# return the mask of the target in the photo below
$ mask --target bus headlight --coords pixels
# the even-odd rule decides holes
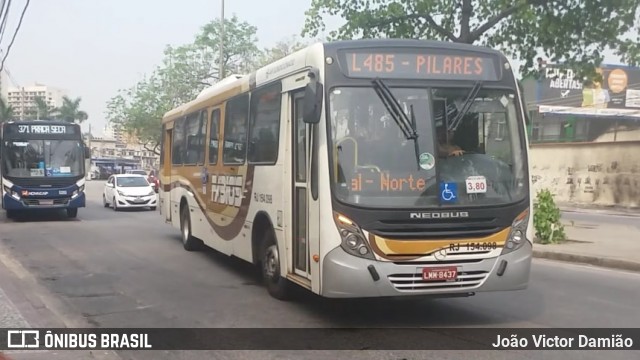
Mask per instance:
[[[345,216],[334,212],[334,219],[341,236],[341,246],[344,251],[355,256],[375,260],[373,253],[362,231],[359,226]]]
[[[72,199],[76,197],[81,193],[84,191],[84,185],[80,185],[78,189],[73,192],[71,197]]]
[[[501,255],[504,255],[514,251],[522,247],[527,240],[526,237],[526,232],[528,224],[529,216],[529,210],[526,210],[516,217],[511,226],[511,231],[508,237]]]
[[[11,189],[9,186],[5,185],[3,185],[3,188],[4,192],[8,193],[12,197],[17,200],[20,200],[20,195],[15,191],[11,190]]]

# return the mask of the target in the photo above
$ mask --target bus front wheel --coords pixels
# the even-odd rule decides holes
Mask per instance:
[[[277,244],[272,231],[266,231],[264,239],[262,243],[263,246],[261,254],[262,275],[268,291],[270,295],[279,300],[287,300],[290,295],[290,284],[288,280],[281,276],[280,261],[279,262],[280,256]]]
[[[69,208],[66,210],[68,218],[76,218],[78,213],[78,208]]]

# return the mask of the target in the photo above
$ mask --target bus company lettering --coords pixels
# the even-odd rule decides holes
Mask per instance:
[[[240,207],[243,197],[243,187],[244,181],[242,175],[211,175],[211,201],[220,204],[237,207]]]
[[[351,182],[351,190],[357,192],[365,190],[376,190],[390,192],[415,191],[424,191],[426,188],[426,180],[422,178],[414,178],[412,174],[405,176],[398,177],[385,173],[380,173],[379,178],[373,179],[367,177],[368,174],[359,173]]]

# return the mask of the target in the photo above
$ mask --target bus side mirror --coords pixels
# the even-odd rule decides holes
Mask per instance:
[[[308,75],[311,80],[306,87],[303,102],[303,121],[308,124],[317,124],[320,120],[322,111],[323,93],[323,85],[318,80],[318,73],[317,69],[312,69]]]
[[[85,146],[84,147],[84,155],[85,159],[90,159],[91,157],[91,151],[89,147]]]

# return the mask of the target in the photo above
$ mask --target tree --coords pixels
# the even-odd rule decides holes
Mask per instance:
[[[109,122],[119,125],[128,133],[136,136],[147,150],[160,154],[159,147],[161,136],[161,120],[165,113],[181,104],[191,101],[206,87],[212,85],[219,80],[220,38],[221,23],[219,19],[205,25],[197,35],[193,43],[175,47],[171,46],[166,47],[161,65],[131,88],[121,90],[107,104],[107,118]],[[241,21],[235,16],[225,19],[223,63],[227,74],[238,71],[243,72],[252,68],[260,53],[257,45],[256,28],[248,23]]]
[[[53,119],[59,114],[58,109],[54,107],[49,105],[44,97],[38,96],[34,97],[35,108],[27,111],[26,117],[31,120],[36,119],[44,120],[47,119]]]
[[[260,55],[260,51],[257,45],[258,40],[257,35],[257,28],[245,21],[240,21],[238,17],[234,14],[231,18],[225,19],[224,28],[224,34],[223,63],[225,67],[225,74],[238,73],[244,73],[250,71],[254,66]],[[219,48],[220,44],[221,23],[218,19],[207,24],[202,28],[201,33],[196,36],[194,46],[202,51],[207,60],[213,59],[216,68],[220,62]]]
[[[348,0],[312,0],[311,8],[306,12],[307,19],[302,34],[314,36],[326,29],[321,15],[339,15],[348,21],[329,36],[333,39],[368,38],[381,37],[431,39],[489,46],[502,50],[506,55],[524,62],[520,70],[525,74],[532,72],[535,59],[541,55],[554,63],[563,63],[574,68],[583,75],[594,74],[594,67],[601,63],[603,50],[609,48],[625,62],[632,65],[640,62],[640,22],[637,15],[639,0],[484,0],[480,1],[422,0],[411,1],[401,0],[356,1]],[[634,32],[634,25],[636,34],[634,39],[630,34]]]
[[[0,98],[0,123],[12,120],[14,116],[14,110],[12,106],[7,104],[4,100],[4,99]]]
[[[79,97],[74,99],[64,96],[62,105],[57,111],[58,115],[57,118],[61,120],[66,122],[73,123],[77,121],[80,123],[88,119],[88,114],[84,111],[80,110],[80,106],[81,98]]]

